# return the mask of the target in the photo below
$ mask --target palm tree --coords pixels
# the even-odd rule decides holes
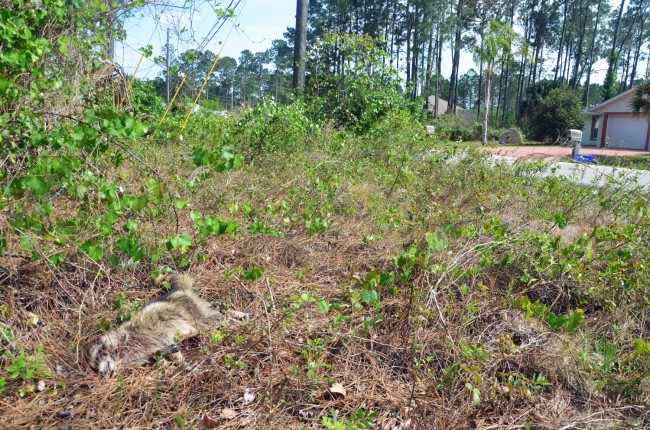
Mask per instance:
[[[645,83],[638,86],[635,91],[633,97],[630,102],[630,107],[636,116],[642,113],[650,113],[650,81]]]
[[[474,58],[477,63],[480,62],[485,65],[486,86],[485,87],[485,103],[481,144],[486,146],[487,142],[487,132],[489,113],[490,91],[495,64],[511,62],[514,54],[512,50],[512,44],[522,45],[519,37],[509,24],[502,24],[495,20],[489,21],[489,26],[486,33],[483,37],[480,46],[477,47],[474,54]],[[527,47],[524,45],[518,47],[518,51],[526,53]]]

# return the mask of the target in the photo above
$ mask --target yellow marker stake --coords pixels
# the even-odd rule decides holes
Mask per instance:
[[[126,95],[131,90],[132,84],[141,65],[144,58],[145,58],[144,54],[142,54],[140,59],[133,74],[131,79],[129,81],[127,88]],[[121,110],[123,104],[126,97],[124,97],[120,102],[118,109],[119,110]]]
[[[158,125],[154,131],[151,136],[153,138],[155,134],[160,127],[168,113],[170,109],[173,104],[175,99],[180,91],[185,81],[187,76],[184,76],[181,83],[180,84],[172,98],[163,115]]]
[[[211,68],[206,76],[204,81],[188,113],[181,129],[180,136],[182,136],[182,133],[196,104],[197,104],[199,98],[206,84],[220,57],[220,53],[215,59],[214,63],[213,63]]]

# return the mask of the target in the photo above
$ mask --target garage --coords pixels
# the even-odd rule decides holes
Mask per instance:
[[[605,133],[605,143],[608,147],[613,148],[640,149],[646,149],[646,140],[648,125],[648,119],[645,117],[635,117],[631,114],[616,115],[611,113],[605,115],[607,118]]]
[[[636,116],[633,112],[630,104],[637,88],[633,88],[586,110],[583,130],[582,145],[586,146],[605,147],[620,149],[647,150],[650,145],[650,113],[642,113]]]

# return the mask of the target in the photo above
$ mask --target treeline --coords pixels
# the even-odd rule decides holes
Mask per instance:
[[[451,111],[457,106],[480,111],[485,89],[485,64],[477,58],[477,70],[471,70],[463,76],[459,72],[461,50],[475,54],[482,47],[491,19],[510,25],[520,35],[526,48],[511,58],[505,58],[495,66],[491,104],[495,114],[503,119],[521,117],[530,88],[534,92],[540,81],[549,80],[568,85],[592,103],[609,98],[632,87],[635,83],[648,78],[648,43],[650,39],[650,0],[623,0],[613,8],[607,0],[496,0],[443,0],[434,2],[426,0],[390,0],[383,2],[367,0],[310,0],[309,5],[309,37],[313,41],[328,32],[362,33],[377,38],[387,55],[386,60],[405,74],[411,99],[436,93],[448,100]],[[594,65],[599,59],[606,59],[610,65],[605,83],[593,81]],[[342,57],[335,51],[331,62],[331,73],[339,73]],[[452,69],[448,80],[441,75],[442,61],[451,61]],[[593,84],[604,84],[601,91],[594,92]],[[452,58],[447,56],[450,47]]]
[[[237,109],[245,105],[254,105],[264,95],[268,95],[281,102],[288,102],[292,94],[292,79],[291,72],[293,55],[291,46],[284,40],[274,40],[270,49],[263,52],[253,53],[249,50],[242,51],[238,59],[226,56],[219,59],[202,92],[200,100],[202,106],[216,110],[228,110]],[[216,54],[209,50],[203,51],[189,50],[178,54],[172,53],[170,64],[170,91],[172,95],[185,79],[178,96],[179,101],[194,99],[216,58]],[[152,82],[159,96],[165,99],[167,94],[166,72],[163,70]],[[163,58],[158,58],[159,62],[163,64]]]
[[[567,86],[581,96],[585,105],[592,105],[624,91],[650,77],[648,54],[650,38],[650,0],[623,0],[613,6],[606,0],[444,0],[433,2],[429,0],[309,0],[308,46],[314,46],[328,34],[362,34],[373,38],[385,54],[384,63],[398,70],[407,80],[403,93],[412,100],[437,95],[449,102],[449,110],[454,111],[459,107],[474,111],[478,120],[485,108],[486,64],[478,53],[483,49],[490,22],[496,20],[513,28],[519,36],[520,47],[512,50],[512,55],[501,57],[493,66],[489,101],[492,122],[502,125],[518,122],[530,114],[532,106],[554,87]],[[238,60],[228,57],[221,59],[202,95],[203,100],[218,100],[223,109],[256,102],[264,93],[283,101],[291,95],[291,69],[293,58],[294,30],[289,28],[284,40],[275,40],[271,49],[261,53],[243,52]],[[189,96],[198,89],[214,58],[214,53],[189,51],[174,58],[171,79],[175,88],[183,75],[194,82],[183,91]],[[307,82],[316,68],[325,65],[333,75],[340,76],[344,73],[343,63],[357,60],[346,56],[345,46],[333,46],[325,59],[319,53],[319,65],[307,60]],[[460,56],[463,51],[474,55],[476,67],[460,75]],[[594,64],[600,60],[606,60],[609,68],[604,82],[596,82]],[[450,76],[442,76],[442,62],[452,62]],[[155,81],[159,94],[164,95],[165,82],[162,76]]]

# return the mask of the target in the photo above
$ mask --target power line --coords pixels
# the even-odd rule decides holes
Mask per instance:
[[[199,46],[198,50],[201,51],[207,46],[227,21],[225,18],[224,19],[218,20],[212,28],[204,39],[204,42]],[[226,8],[226,10],[235,9],[238,7],[242,0],[231,0],[229,4]],[[224,46],[230,35],[235,27],[240,15],[238,15],[233,22],[233,25],[227,35],[223,43]],[[247,0],[243,0],[243,3],[240,12],[243,10]],[[234,9],[232,6],[234,2],[235,4]]]

